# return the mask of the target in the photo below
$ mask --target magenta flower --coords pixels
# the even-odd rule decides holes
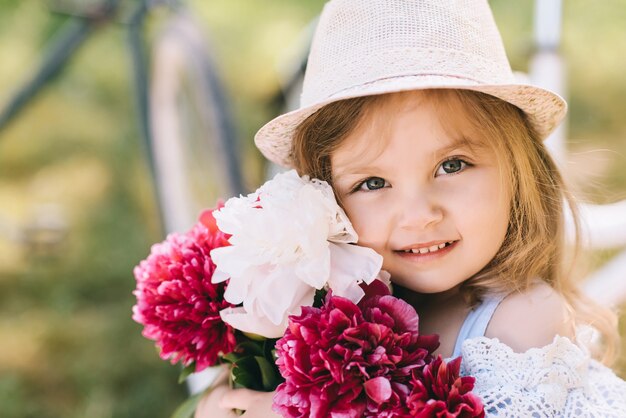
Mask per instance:
[[[446,364],[439,355],[432,363],[424,367],[422,371],[414,373],[412,384],[413,388],[407,402],[412,417],[425,418],[451,418],[455,417],[464,418],[485,417],[484,408],[480,399],[470,391],[474,388],[475,379],[469,376],[463,377],[459,376],[461,357],[457,357]]]
[[[333,416],[349,417],[374,416],[399,416],[397,412],[406,412],[406,399],[410,392],[414,373],[419,373],[432,359],[432,352],[438,347],[438,335],[421,336],[418,332],[418,317],[414,309],[407,303],[390,295],[387,286],[375,281],[366,291],[365,296],[357,306],[347,299],[328,294],[322,308],[303,307],[301,315],[290,317],[289,327],[283,337],[276,343],[279,370],[286,381],[280,385],[274,398],[274,410],[285,417],[308,417],[317,418]]]
[[[150,255],[133,269],[137,284],[136,289],[133,293],[138,300],[133,309],[133,320],[145,326],[142,333],[147,338],[155,341],[160,350],[160,357],[173,363],[180,361],[186,366],[195,362],[195,370],[200,371],[217,363],[219,355],[232,351],[236,342],[233,328],[222,321],[219,311],[232,305],[223,299],[226,283],[213,284],[211,279],[215,269],[215,265],[209,255],[211,250],[228,245],[228,236],[220,231],[217,227],[211,210],[203,212],[197,224],[186,234],[170,234],[165,241],[152,246]]]

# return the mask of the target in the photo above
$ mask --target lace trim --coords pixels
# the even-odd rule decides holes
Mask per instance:
[[[586,349],[574,343],[566,337],[556,336],[552,343],[540,348],[532,348],[523,353],[517,353],[496,338],[479,337],[466,340],[463,345],[463,354],[462,373],[476,377],[475,393],[483,399],[487,416],[508,417],[626,417],[626,382],[618,377],[608,368],[590,357]]]

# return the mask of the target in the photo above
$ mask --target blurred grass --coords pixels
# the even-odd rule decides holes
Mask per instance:
[[[132,267],[148,254],[150,244],[162,239],[155,202],[135,122],[129,60],[122,26],[110,26],[97,33],[79,52],[65,73],[53,82],[0,137],[0,220],[17,225],[28,223],[37,211],[51,206],[65,215],[71,228],[62,247],[52,254],[21,247],[0,235],[0,401],[2,417],[167,417],[185,396],[185,387],[176,384],[178,369],[159,359],[152,343],[140,336],[141,327],[130,320],[134,283]],[[607,201],[626,197],[626,148],[625,93],[626,9],[624,0],[606,0],[592,5],[582,0],[565,1],[564,51],[568,64],[570,114],[569,131],[571,155],[570,167],[592,201]],[[262,179],[262,161],[250,141],[255,130],[272,116],[264,101],[279,87],[273,64],[312,16],[319,11],[324,1],[195,0],[190,3],[210,34],[220,70],[232,98],[246,164],[245,178],[249,189],[256,187]],[[6,103],[13,91],[35,70],[44,43],[63,19],[49,14],[41,0],[0,1],[0,104]],[[514,68],[525,71],[530,53],[532,2],[491,1]],[[626,375],[626,361],[620,362],[622,376]],[[626,335],[626,321],[621,321],[622,335]]]

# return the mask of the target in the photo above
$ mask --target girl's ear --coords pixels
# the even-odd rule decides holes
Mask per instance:
[[[525,291],[508,295],[500,304],[496,310],[489,324],[485,335],[490,338],[497,338],[516,352],[524,352],[531,348],[542,347],[551,343],[556,335],[567,337],[574,341],[575,337],[574,321],[569,312],[568,306],[564,297],[546,283],[542,281]]]

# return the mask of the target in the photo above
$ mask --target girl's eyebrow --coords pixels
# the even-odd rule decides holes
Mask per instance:
[[[475,152],[486,147],[486,144],[479,141],[472,140],[465,136],[461,136],[454,139],[449,143],[432,152],[433,160],[439,160],[446,154],[454,150],[461,150],[463,149]],[[334,177],[334,181],[336,181],[347,175],[365,175],[369,173],[373,174],[382,171],[381,167],[374,165],[368,164],[366,165],[350,165],[339,171]]]
[[[456,138],[448,144],[438,149],[433,152],[434,159],[438,160],[448,153],[454,150],[461,149],[465,149],[470,151],[475,152],[486,147],[486,145],[478,141],[472,140],[469,137],[463,136]]]
[[[370,165],[364,165],[362,166],[349,166],[344,169],[339,171],[334,177],[334,181],[335,181],[349,175],[362,175],[373,174],[382,170],[378,166]]]

